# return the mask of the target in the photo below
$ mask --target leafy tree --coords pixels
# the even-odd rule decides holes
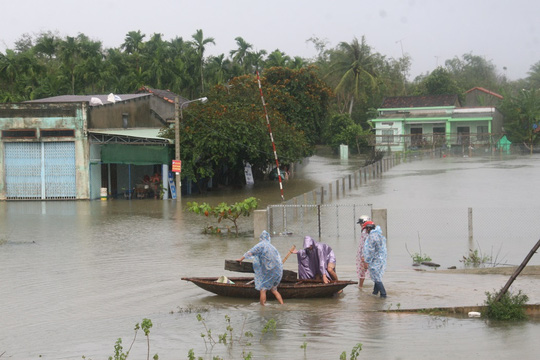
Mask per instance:
[[[302,68],[297,70],[289,68],[279,67],[274,67],[266,70],[264,75],[268,83],[279,88],[281,96],[268,102],[283,115],[288,123],[304,133],[311,146],[321,142],[322,131],[328,119],[330,102],[333,96],[332,90],[320,79],[314,67]]]
[[[492,62],[487,60],[483,57],[474,55],[471,52],[463,55],[461,59],[457,57],[445,61],[445,67],[460,89],[466,91],[475,87],[483,87],[494,91],[498,91],[500,87],[500,80],[495,67]]]
[[[463,91],[459,88],[454,79],[451,75],[444,67],[439,67],[434,70],[427,76],[425,78],[421,79],[415,91],[414,90],[414,95],[420,96],[421,95],[434,95],[457,94],[462,95]]]
[[[361,153],[362,149],[368,145],[368,139],[372,134],[371,129],[364,130],[361,125],[355,124],[349,114],[334,114],[331,118],[329,125],[326,131],[326,136],[327,142],[334,151],[338,150],[340,145],[344,144],[355,149],[357,153]]]
[[[540,61],[538,61],[538,62],[532,65],[528,73],[527,72],[528,76],[526,79],[528,83],[528,88],[535,89],[540,89]]]
[[[194,180],[201,186],[199,191],[204,191],[206,182],[212,177],[216,183],[231,184],[239,184],[245,181],[244,174],[245,161],[251,163],[255,178],[261,178],[275,161],[257,82],[254,76],[243,76],[232,79],[227,86],[217,85],[207,93],[209,100],[206,104],[192,103],[184,111],[181,132],[182,177]],[[286,121],[285,117],[275,107],[270,105],[267,109],[279,158],[282,163],[291,163],[301,160],[310,153],[311,149],[304,134]],[[283,94],[278,87],[270,85],[263,78],[265,98],[268,104],[276,103],[275,99],[290,100],[291,95]],[[164,131],[164,135],[173,139],[174,135],[172,128]]]
[[[505,123],[504,127],[508,134],[508,139],[514,143],[523,143],[529,150],[532,155],[534,145],[538,142],[538,138],[540,133],[540,91],[535,89],[529,90],[522,89],[516,96],[504,98],[501,109],[505,116]]]

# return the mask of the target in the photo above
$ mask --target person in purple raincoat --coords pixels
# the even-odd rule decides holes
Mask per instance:
[[[322,279],[323,283],[328,283],[332,280],[337,281],[338,279],[335,269],[336,267],[336,260],[335,255],[331,247],[326,244],[314,241],[310,236],[305,236],[303,245],[303,249],[292,251],[297,254],[298,266],[298,275],[300,279]]]

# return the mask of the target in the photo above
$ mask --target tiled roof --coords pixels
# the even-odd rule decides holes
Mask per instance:
[[[498,98],[503,99],[503,96],[501,95],[486,89],[481,87],[475,87],[471,89],[465,92],[467,93],[471,92],[475,90],[476,90],[487,93],[488,94],[494,96]]]
[[[457,95],[428,95],[426,96],[413,96],[391,97],[384,98],[381,108],[411,108],[430,107],[453,106],[461,106]]]
[[[175,98],[176,97],[180,98],[179,99],[179,103],[181,104],[185,102],[190,101],[189,100],[169,90],[165,90],[149,88],[150,87],[143,86],[136,92],[139,93],[150,93],[166,101],[174,104]]]
[[[90,102],[91,98],[96,98],[100,99],[103,104],[113,104],[107,100],[109,95],[61,95],[52,97],[34,100],[26,101],[28,103],[46,103],[79,102]],[[121,101],[134,99],[142,97],[148,95],[144,94],[114,94],[119,97],[120,97]]]

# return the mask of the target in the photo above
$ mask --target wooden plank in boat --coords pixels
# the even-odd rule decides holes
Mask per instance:
[[[224,269],[230,271],[250,273],[254,273],[253,266],[252,262],[244,262],[240,263],[235,260],[225,260],[225,265]],[[297,273],[293,271],[284,269],[283,274],[282,281],[297,281],[298,277]]]

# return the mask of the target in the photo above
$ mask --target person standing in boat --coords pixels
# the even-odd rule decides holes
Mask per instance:
[[[252,248],[248,251],[239,259],[237,261],[241,263],[244,259],[252,259],[255,276],[255,288],[260,291],[260,301],[261,305],[266,305],[266,293],[269,289],[281,305],[283,301],[280,293],[278,292],[277,287],[281,281],[283,273],[283,264],[279,252],[271,243],[271,239],[269,234],[265,229],[260,236],[260,241]]]
[[[356,256],[356,263],[357,273],[359,280],[359,287],[362,288],[366,277],[369,274],[364,257],[363,250],[366,239],[368,235],[367,229],[363,229],[363,224],[367,221],[371,221],[370,217],[366,215],[361,215],[357,222],[361,227],[361,231],[359,243]]]
[[[380,298],[386,298],[387,294],[384,286],[382,282],[383,275],[386,269],[387,257],[386,239],[382,234],[380,226],[376,226],[372,221],[365,221],[362,227],[367,230],[368,234],[365,241],[363,253],[366,264],[366,268],[368,268],[370,276],[374,283],[373,295],[377,295],[380,293]]]
[[[328,283],[332,280],[337,282],[338,278],[336,271],[336,258],[334,252],[330,246],[324,243],[317,242],[309,236],[305,236],[303,245],[303,249],[292,251],[297,254],[298,266],[298,274],[300,279],[322,279],[324,283]]]

